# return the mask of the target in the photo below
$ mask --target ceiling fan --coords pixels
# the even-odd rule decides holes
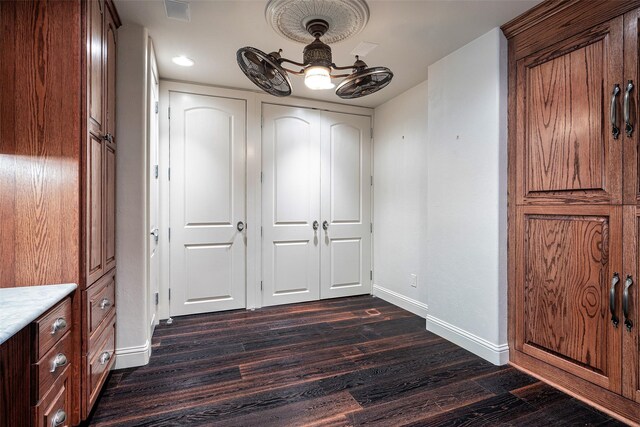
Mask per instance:
[[[269,0],[266,11],[267,19],[278,33],[295,41],[308,42],[310,37],[312,41],[303,48],[303,63],[290,60],[281,56],[282,49],[268,54],[254,47],[244,47],[238,50],[236,56],[239,67],[250,80],[260,88],[271,95],[282,97],[291,95],[291,84],[288,73],[304,77],[305,85],[312,90],[336,89],[335,94],[344,99],[354,99],[371,94],[387,86],[394,76],[391,70],[385,67],[370,67],[356,55],[356,60],[353,65],[340,67],[333,63],[331,47],[320,39],[325,36],[330,41],[340,41],[362,30],[368,21],[369,11],[365,0]],[[296,70],[284,67],[284,62],[301,68]],[[344,78],[336,87],[332,80]],[[350,69],[350,73],[338,73]]]

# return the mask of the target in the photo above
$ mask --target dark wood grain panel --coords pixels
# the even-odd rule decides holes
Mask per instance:
[[[538,65],[527,67],[525,78],[528,82],[527,111],[528,192],[605,189],[604,174],[605,157],[603,124],[601,119],[604,97],[602,83],[604,76],[604,48],[601,40]]]
[[[628,81],[635,85],[629,96],[629,108],[632,130],[631,134],[623,133],[624,153],[623,184],[624,184],[623,195],[625,205],[640,205],[640,173],[639,139],[638,134],[640,123],[640,110],[638,106],[638,87],[640,75],[640,58],[638,54],[640,34],[639,35],[640,8],[624,15],[624,41],[625,45],[624,62],[624,79],[622,87],[624,93]]]
[[[521,264],[523,269],[518,277],[522,295],[520,316],[527,321],[522,323],[522,349],[530,354],[561,365],[566,369],[571,369],[575,374],[613,390],[620,390],[620,332],[610,322],[608,309],[609,287],[614,271],[621,271],[620,249],[611,246],[611,242],[617,242],[621,235],[621,220],[619,210],[605,208],[600,215],[574,209],[572,215],[566,215],[571,211],[564,209],[553,213],[549,207],[523,213],[522,237],[523,241]]]
[[[559,40],[563,40],[581,32],[585,31],[628,12],[640,7],[640,0],[546,0],[501,27],[504,33],[512,42],[511,50],[516,60],[541,50],[555,43]]]
[[[4,31],[2,45],[2,58],[12,58],[10,68],[3,63],[3,85],[0,150],[2,157],[0,161],[0,189],[1,195],[0,222],[2,238],[0,264],[1,287],[25,286],[49,283],[74,282],[78,281],[79,225],[79,164],[73,160],[78,158],[80,145],[80,47],[77,42],[80,30],[80,2],[37,2],[2,2],[0,14]],[[42,59],[56,56],[57,52],[64,52],[65,61],[47,61]],[[63,115],[68,119],[63,121],[58,118]]]
[[[638,289],[640,283],[638,278],[640,273],[640,206],[624,206],[624,214],[624,272],[621,283],[621,295],[628,277],[632,280],[632,284],[629,288],[629,302],[628,309],[630,328],[623,325],[626,319],[621,315],[621,328],[623,328],[623,374],[623,395],[636,402],[640,403],[640,332],[639,328],[640,316],[639,310],[640,304],[640,293]]]
[[[104,25],[104,15],[105,7],[104,0],[89,0],[87,10],[88,30],[87,53],[87,75],[88,83],[87,87],[88,95],[88,117],[90,121],[90,130],[94,132],[97,137],[101,137],[104,117],[103,111],[104,105],[103,93],[104,91],[104,54],[105,48]]]
[[[112,372],[89,424],[100,426],[167,426],[175,425],[266,426],[307,425],[311,426],[400,425],[447,420],[451,423],[474,419],[471,414],[481,411],[485,420],[508,421],[542,409],[541,420],[545,420],[544,405],[534,406],[513,393],[538,381],[509,367],[497,367],[425,330],[424,320],[377,298],[366,296],[266,308],[254,311],[235,311],[175,318],[172,325],[159,325],[152,346],[154,350],[148,366]],[[575,419],[586,421],[596,413],[585,407],[575,413]],[[560,393],[558,401],[575,401]],[[550,399],[544,404],[553,405],[557,400]],[[603,420],[614,422],[600,414]]]
[[[509,109],[520,118],[515,122],[515,143],[510,149],[515,151],[515,169],[510,169],[515,175],[515,204],[551,204],[584,203],[599,204],[622,203],[622,142],[613,137],[609,118],[611,94],[615,84],[622,85],[622,49],[623,21],[620,17],[524,58],[513,64],[512,72],[516,75],[515,96]],[[618,112],[616,123],[621,126],[621,94],[615,99]]]
[[[87,276],[87,285],[91,284],[101,277],[105,271],[104,266],[104,241],[103,237],[105,233],[104,222],[104,180],[103,157],[105,152],[104,147],[105,141],[90,133],[87,150],[87,211],[88,223],[86,248],[87,254],[86,260]]]
[[[30,426],[30,344],[31,340],[28,328],[24,328],[0,346],[0,390],[0,426],[6,426],[25,427]]]
[[[115,267],[116,259],[116,153],[114,144],[106,143],[104,155],[104,167],[105,171],[104,182],[104,202],[102,215],[105,229],[103,242],[104,266],[106,272]]]

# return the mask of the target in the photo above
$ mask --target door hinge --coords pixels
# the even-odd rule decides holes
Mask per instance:
[[[371,174],[370,179],[370,185],[373,186],[373,177]]]
[[[263,172],[260,172],[260,181],[262,184],[263,180]]]
[[[374,131],[373,133],[373,128],[370,128],[370,135],[371,139],[373,139]]]
[[[168,107],[168,117],[170,120],[170,107]]]
[[[155,294],[155,305],[158,305],[159,303],[159,294],[157,291]]]
[[[261,128],[263,128],[264,122],[264,118],[262,115],[261,120]]]
[[[171,237],[171,229],[169,226],[168,231],[168,241],[170,241]]]
[[[159,110],[159,104],[157,100],[155,103],[155,114],[158,114]]]
[[[155,179],[158,179],[159,175],[159,165],[154,165],[154,175]]]
[[[263,289],[263,281],[260,282],[260,288],[262,292]]]
[[[260,229],[261,233],[260,232],[262,238],[263,234],[263,228],[261,225]]]
[[[373,273],[371,269],[370,271],[370,280],[374,279],[373,278]]]
[[[168,297],[170,301],[171,298],[171,288],[169,288],[168,293]]]
[[[170,172],[170,166],[168,169],[168,179],[169,181],[171,177]]]
[[[373,225],[374,224],[370,223],[370,233],[373,233]]]

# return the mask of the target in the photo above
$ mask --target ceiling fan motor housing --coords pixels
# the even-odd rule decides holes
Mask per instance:
[[[311,43],[304,48],[303,53],[303,64],[308,65],[330,67],[332,63],[332,54],[330,46],[317,39]]]

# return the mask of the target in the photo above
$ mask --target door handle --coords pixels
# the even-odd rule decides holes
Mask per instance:
[[[611,99],[610,112],[610,120],[612,128],[612,134],[614,139],[618,139],[620,133],[620,129],[617,125],[617,107],[616,98],[620,92],[620,88],[619,84],[615,84],[613,90]]]
[[[629,288],[633,285],[633,281],[631,275],[628,275],[626,279],[623,294],[623,314],[625,318],[624,324],[629,332],[630,332],[633,326],[632,322],[629,318]]]
[[[245,225],[244,222],[240,221],[237,224],[237,229],[240,233],[241,232],[245,229]]]
[[[154,228],[150,233],[154,238],[155,242],[158,242],[159,236],[159,232],[158,228]]]
[[[314,231],[319,229],[319,224],[317,220],[315,222],[314,220],[312,226]]]
[[[624,99],[624,110],[625,130],[627,137],[631,137],[633,130],[633,125],[631,124],[630,109],[630,94],[634,87],[632,80],[629,80],[627,84]]]
[[[609,303],[611,316],[611,320],[615,328],[617,328],[619,321],[615,311],[615,307],[616,287],[620,280],[619,273],[615,272],[611,283]]]
[[[328,222],[325,220],[324,222],[323,220],[322,227],[324,231],[328,230],[329,226]]]

